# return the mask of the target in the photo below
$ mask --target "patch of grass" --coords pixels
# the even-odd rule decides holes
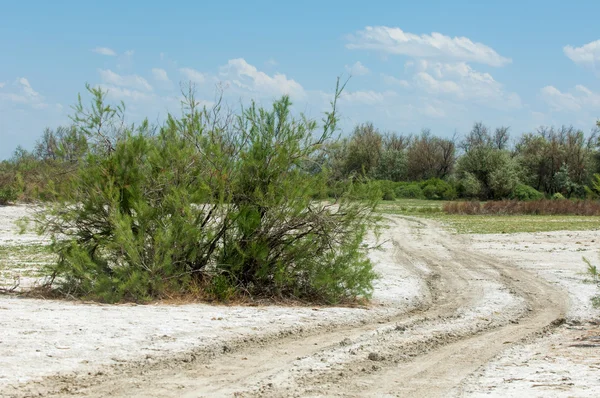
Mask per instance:
[[[445,214],[442,209],[445,203],[440,201],[416,200],[396,200],[398,201],[381,204],[377,210],[384,214],[392,214],[416,216],[432,219],[442,222],[449,228],[459,233],[466,234],[484,234],[530,232],[544,232],[566,230],[574,231],[585,230],[600,230],[600,216],[577,216],[555,215],[477,215]]]
[[[55,256],[52,254],[48,245],[31,244],[33,245],[16,245],[0,246],[0,286],[10,284],[15,278],[26,277],[39,277],[42,275],[41,270],[45,265],[49,265],[55,261]]]
[[[488,234],[503,233],[536,232],[544,232],[565,230],[569,231],[596,230],[600,229],[600,217],[596,216],[523,216],[516,215],[512,216],[480,216],[458,215],[443,215],[434,217],[447,224],[459,233]]]
[[[388,202],[380,203],[377,208],[378,211],[384,214],[418,215],[426,214],[439,213],[443,212],[443,207],[446,201],[434,200],[410,199],[399,199],[392,202]]]

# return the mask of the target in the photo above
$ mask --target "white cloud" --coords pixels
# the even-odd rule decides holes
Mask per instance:
[[[413,79],[416,86],[427,93],[434,95],[446,95],[462,101],[474,101],[497,109],[521,108],[522,104],[519,96],[515,93],[506,92],[502,84],[498,82],[488,73],[482,73],[475,70],[465,63],[433,63],[422,60],[407,67],[416,69]]]
[[[127,101],[125,100],[140,101],[146,101],[155,98],[154,94],[138,90],[121,87],[110,84],[101,84],[97,86],[108,93],[107,94],[110,99]]]
[[[540,90],[540,98],[549,105],[553,111],[566,112],[588,111],[593,112],[600,108],[600,94],[593,92],[583,85],[577,85],[571,93],[562,92],[553,86],[546,86]]]
[[[373,50],[391,54],[404,55],[420,58],[447,59],[468,62],[476,62],[498,67],[511,63],[511,59],[501,56],[493,49],[481,43],[476,43],[465,37],[451,37],[435,32],[428,34],[419,35],[406,32],[399,28],[380,26],[372,27],[368,25],[365,29],[348,36],[347,48],[356,49]]]
[[[419,111],[421,114],[427,117],[439,119],[440,118],[444,118],[446,115],[446,113],[442,107],[436,107],[431,104],[425,104]]]
[[[205,82],[206,78],[204,74],[194,69],[190,68],[181,68],[179,71],[184,77],[187,81],[190,81],[194,83],[201,84]]]
[[[1,82],[0,83],[0,89],[3,88],[6,84],[7,83]]]
[[[243,58],[233,59],[228,61],[227,65],[220,68],[220,76],[228,80],[227,82],[243,90],[262,96],[277,96],[287,94],[294,97],[304,98],[306,94],[305,90],[299,83],[292,79],[288,79],[284,74],[277,73],[271,76],[259,70],[254,66],[248,63]]]
[[[119,87],[123,87],[143,91],[152,91],[153,89],[146,79],[138,75],[121,75],[114,72],[110,70],[106,70],[100,69],[99,72],[101,78],[104,83],[107,84]]]
[[[117,56],[117,53],[113,50],[111,48],[103,47],[97,47],[93,49],[92,50],[92,51],[98,54],[108,56]]]
[[[0,101],[12,103],[13,104],[30,106],[35,109],[43,109],[49,107],[44,101],[44,97],[33,89],[29,81],[26,78],[22,77],[18,78],[9,85],[2,83],[0,87],[4,91],[0,91]]]
[[[384,103],[388,100],[392,98],[397,97],[397,93],[393,91],[378,92],[371,90],[366,91],[342,92],[340,99],[343,102],[352,103],[356,104],[357,103],[361,104],[372,105]]]
[[[388,75],[382,73],[381,76],[384,82],[388,85],[395,85],[406,88],[410,87],[410,84],[407,80],[401,79]]]
[[[366,75],[370,73],[370,70],[360,62],[358,60],[355,64],[351,65],[345,65],[345,68],[347,72],[354,76],[361,76]]]
[[[158,82],[165,83],[171,83],[167,73],[164,69],[158,68],[153,68],[152,71],[153,78]]]
[[[595,68],[600,68],[600,40],[596,40],[580,47],[573,47],[568,45],[563,48],[565,55],[577,64],[588,67]]]
[[[278,65],[278,63],[274,58],[270,58],[264,63],[268,66],[273,67]]]

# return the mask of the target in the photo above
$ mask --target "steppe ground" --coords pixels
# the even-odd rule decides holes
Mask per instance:
[[[451,216],[440,213],[440,202],[398,201],[381,205],[388,227],[379,239],[383,249],[370,253],[380,276],[371,305],[364,307],[335,307],[255,305],[237,306],[169,303],[105,305],[75,301],[26,298],[13,295],[0,295],[0,396],[132,396],[407,396],[488,396],[593,397],[600,391],[600,311],[591,305],[591,298],[600,292],[587,274],[583,256],[599,266],[600,217],[505,217]],[[0,207],[0,286],[23,291],[39,282],[39,267],[54,260],[45,240],[31,233],[19,234],[15,221],[36,209],[26,205]]]

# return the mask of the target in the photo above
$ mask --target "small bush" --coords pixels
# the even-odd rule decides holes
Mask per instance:
[[[382,199],[385,201],[392,201],[396,199],[394,191],[389,189],[384,191]]]
[[[521,201],[531,201],[540,200],[544,198],[543,194],[532,187],[524,184],[517,184],[514,190],[511,195],[511,199],[515,199]]]
[[[443,180],[436,178],[432,178],[421,183],[422,190],[424,195],[427,199],[438,200],[444,199],[449,200],[456,198],[456,189],[449,183]]]
[[[17,200],[17,194],[15,189],[10,185],[6,186],[4,186],[0,187],[0,205],[6,205]]]
[[[560,193],[558,192],[553,195],[552,196],[552,200],[565,200],[565,197]]]
[[[395,190],[395,195],[397,198],[412,199],[421,199],[425,198],[423,191],[418,183],[401,183],[401,185],[398,185]]]

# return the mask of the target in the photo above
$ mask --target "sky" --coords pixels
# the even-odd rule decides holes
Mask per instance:
[[[568,124],[590,132],[600,115],[600,1],[519,0],[489,1],[456,0],[450,1],[225,1],[54,1],[0,0],[0,159],[9,158],[18,144],[30,150],[45,128],[68,124],[79,92],[86,102],[85,83],[105,89],[110,102],[125,101],[128,121],[138,122],[144,118],[159,122],[170,112],[179,115],[182,84],[194,83],[197,99],[210,107],[219,91],[232,109],[253,99],[266,106],[282,95],[291,95],[295,110],[317,119],[328,109],[337,77],[350,78],[339,103],[341,134],[349,134],[356,124],[369,121],[384,132],[417,133],[425,127],[441,137],[467,133],[474,122],[481,121],[492,127],[509,126],[513,137],[543,126]]]

